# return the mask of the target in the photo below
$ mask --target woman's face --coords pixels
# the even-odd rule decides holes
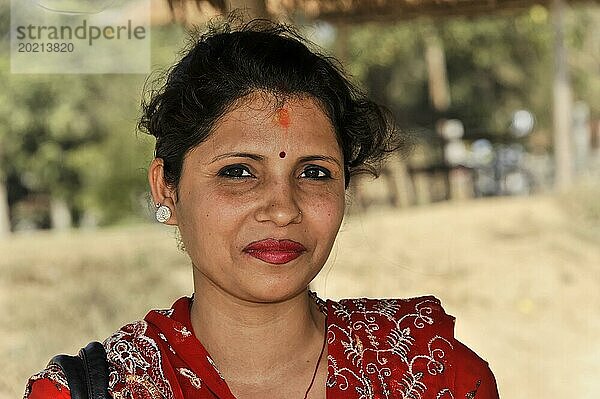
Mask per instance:
[[[289,99],[279,108],[275,108],[272,96],[255,94],[221,119],[208,139],[190,151],[184,160],[177,201],[171,221],[179,225],[183,241],[195,267],[196,289],[207,284],[240,299],[256,302],[272,302],[287,299],[302,292],[326,262],[343,218],[345,203],[343,156],[330,121],[312,98]],[[256,251],[249,250],[249,244],[266,239],[290,240],[304,247],[263,247]]]

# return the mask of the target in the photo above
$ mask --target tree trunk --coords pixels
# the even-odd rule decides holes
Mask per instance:
[[[423,30],[423,37],[425,48],[424,54],[428,73],[428,81],[429,97],[430,103],[438,115],[438,120],[435,122],[438,127],[438,134],[442,135],[439,130],[442,125],[443,119],[440,114],[448,110],[451,101],[445,56],[445,51],[435,26],[431,24],[425,24]],[[451,170],[446,158],[444,156],[444,162],[448,168],[444,174],[444,181],[446,193],[444,198],[448,200],[452,198],[452,175]]]
[[[52,229],[58,230],[62,230],[69,229],[72,225],[72,219],[70,210],[67,203],[64,199],[58,198],[51,198],[50,203],[50,211],[51,225]]]
[[[446,111],[450,105],[450,94],[444,48],[434,28],[426,30],[424,37],[425,47],[425,57],[428,74],[428,79],[429,95],[432,106],[438,112]]]
[[[4,179],[0,177],[0,238],[8,236],[10,234],[11,230],[10,218],[8,201],[6,183]]]
[[[573,182],[574,172],[573,147],[571,132],[572,114],[572,96],[568,71],[568,65],[567,52],[564,40],[564,19],[565,7],[564,0],[553,0],[552,7],[552,20],[554,32],[554,51],[555,65],[553,91],[554,100],[553,109],[554,146],[555,166],[555,188],[559,191],[563,191],[569,188]]]

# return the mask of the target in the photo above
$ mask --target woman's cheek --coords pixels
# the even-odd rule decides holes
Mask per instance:
[[[254,201],[261,197],[260,188],[257,184],[251,181],[247,181],[243,182],[229,182],[216,185],[212,191],[211,197],[213,197],[213,201],[218,201],[229,204],[246,203],[249,201]]]
[[[340,223],[343,216],[344,206],[343,202],[340,202],[338,197],[334,197],[326,198],[323,197],[315,199],[303,206],[303,209],[307,209],[303,213],[309,212],[314,215],[315,221],[322,225],[323,233],[327,233],[329,234],[334,233],[334,228]]]
[[[337,187],[332,184],[329,184],[322,187],[313,187],[305,190],[305,200],[309,206],[315,206],[317,203],[321,209],[327,209],[331,216],[339,213],[343,213],[344,202],[345,200],[344,190]]]

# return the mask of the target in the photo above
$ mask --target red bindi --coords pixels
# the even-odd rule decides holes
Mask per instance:
[[[287,154],[283,151],[279,153],[279,157],[282,158],[284,158],[286,155]]]
[[[290,116],[289,111],[285,108],[279,108],[276,112],[276,120],[278,124],[285,128],[288,128],[290,124]]]

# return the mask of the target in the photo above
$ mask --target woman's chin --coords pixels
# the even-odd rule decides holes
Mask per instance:
[[[276,279],[264,282],[244,287],[246,291],[243,298],[251,302],[262,303],[278,303],[287,301],[306,291],[309,283],[301,282],[292,283],[289,281],[278,281]]]
[[[309,284],[316,275],[320,269],[310,262],[302,261],[306,254],[284,264],[272,264],[247,255],[235,262],[235,266],[227,272],[212,270],[195,270],[201,273],[195,273],[195,286],[205,295],[210,295],[209,292],[215,289],[238,300],[254,303],[277,303],[289,300],[305,292]]]

